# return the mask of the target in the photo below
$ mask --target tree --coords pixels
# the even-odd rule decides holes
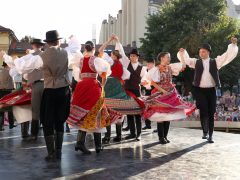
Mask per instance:
[[[154,57],[156,57],[159,52],[163,51],[167,51],[171,53],[173,62],[177,60],[176,55],[180,47],[186,48],[191,57],[197,57],[198,53],[198,47],[203,43],[209,43],[212,45],[213,51],[212,57],[222,54],[226,50],[230,37],[234,35],[240,37],[238,22],[230,18],[226,14],[226,5],[225,0],[183,0],[171,0],[160,7],[159,14],[150,15],[147,21],[146,33],[144,34],[144,38],[140,39],[142,43],[140,50],[143,54]],[[239,58],[237,58],[236,62],[230,64],[224,69],[220,71],[220,76],[222,80],[223,84],[230,83],[230,81],[225,77],[231,77],[231,85],[237,81],[230,74],[226,75],[230,69],[235,71],[234,67],[239,67]],[[183,73],[184,81],[190,89],[193,76],[193,70],[187,68]]]
[[[20,41],[21,42],[26,42],[30,43],[31,42],[33,38],[31,36],[27,36],[27,35],[23,37]]]
[[[207,37],[206,38],[213,48],[213,57],[215,57],[225,51],[227,46],[229,43],[229,39],[235,35],[239,40],[240,36],[239,25],[237,21],[225,16],[222,16],[220,21],[222,22],[220,23],[219,23],[209,32]],[[238,55],[235,60],[220,70],[220,78],[222,86],[225,90],[228,89],[232,92],[233,86],[237,84],[238,84],[238,80],[240,77],[240,70],[239,72],[240,66],[240,58]],[[225,37],[227,38],[222,38]]]

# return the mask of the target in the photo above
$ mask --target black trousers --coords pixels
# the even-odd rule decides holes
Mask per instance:
[[[140,115],[127,115],[128,124],[130,131],[130,133],[131,135],[140,135],[141,133],[142,126],[141,117]],[[140,91],[138,90],[127,90],[130,91],[136,95],[138,97],[140,97]],[[137,134],[136,134],[136,130],[137,130]]]
[[[155,88],[152,87],[151,89],[146,89],[145,91],[146,93],[145,94],[146,96],[150,96],[151,95],[151,91]],[[145,119],[145,123],[146,127],[151,128],[151,121],[147,119],[146,121]]]
[[[170,121],[165,121],[163,122],[158,122],[157,125],[158,134],[159,138],[166,138],[167,137],[170,125]]]
[[[70,97],[71,95],[69,87],[67,87],[69,86],[55,89],[46,88],[44,89],[41,104],[40,115],[40,119],[43,125],[44,136],[47,136],[54,135],[54,131],[63,133],[64,131],[64,124],[69,114],[70,110]]]
[[[76,87],[77,83],[77,82],[73,77],[72,80],[71,86],[72,90],[72,94],[73,93]]]
[[[9,127],[13,127],[14,125],[14,118],[12,110],[11,110],[9,111],[8,112],[8,117],[9,123]],[[4,125],[4,112],[0,112],[0,119],[1,117],[3,121],[2,121]]]
[[[14,124],[14,118],[13,114],[12,109],[11,107],[9,111],[8,109],[8,117],[9,123],[9,127],[12,127]],[[0,90],[0,98],[4,97],[6,95],[11,93],[13,91],[11,90]],[[2,118],[4,120],[4,111],[1,111],[0,114],[0,118]],[[2,122],[4,123],[4,121]]]
[[[210,133],[209,134],[209,135],[211,138],[214,130],[214,115],[216,111],[216,92],[215,88],[203,88],[195,87],[195,91],[196,103],[197,107],[200,111],[200,117],[202,129],[204,134]]]
[[[140,135],[141,133],[142,124],[141,121],[141,116],[139,115],[127,115],[128,120],[129,120],[128,124],[130,129],[130,134],[132,135],[136,135],[136,129],[137,131],[137,135]]]
[[[146,118],[145,123],[146,127],[151,128],[151,121],[147,119]]]

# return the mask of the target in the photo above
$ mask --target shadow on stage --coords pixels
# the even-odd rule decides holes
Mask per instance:
[[[106,149],[101,153],[103,154],[87,156],[77,154],[75,158],[79,160],[79,172],[77,173],[69,169],[69,172],[67,172],[65,167],[60,165],[62,170],[66,172],[62,173],[66,175],[62,176],[70,179],[94,179],[98,178],[117,179],[119,178],[124,179],[134,176],[154,168],[158,167],[175,160],[188,153],[202,147],[209,143],[205,142],[199,143],[181,150],[176,151],[168,154],[166,151],[167,147],[162,146],[157,142],[145,145],[135,146],[133,144],[133,148],[126,148]],[[155,146],[159,146],[159,151],[160,155],[156,157],[152,157],[152,154],[147,150]],[[88,162],[88,168],[84,164]],[[69,165],[72,166],[73,164]]]

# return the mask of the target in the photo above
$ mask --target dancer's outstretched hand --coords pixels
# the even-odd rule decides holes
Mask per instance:
[[[118,43],[119,39],[117,35],[115,35],[114,38]]]
[[[181,53],[185,51],[185,49],[184,48],[180,48],[179,51],[180,53],[181,51]]]
[[[0,53],[0,58],[1,58],[7,53],[3,50],[1,50]]]

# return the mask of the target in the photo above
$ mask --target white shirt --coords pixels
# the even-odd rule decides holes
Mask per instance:
[[[138,66],[139,65],[141,64],[137,61],[136,63],[131,63],[132,62],[129,59],[126,55],[124,51],[123,46],[122,47],[121,43],[117,42],[116,45],[115,49],[118,50],[122,57],[121,62],[125,68],[129,68],[128,67],[130,63],[132,64],[133,69],[136,70]],[[147,72],[147,68],[143,66],[140,74],[140,77],[143,78]]]
[[[237,56],[238,50],[238,46],[235,44],[229,44],[226,52],[220,56],[218,56],[215,58],[218,70],[229,63]],[[214,81],[212,76],[209,71],[210,63],[209,64],[210,58],[207,59],[203,60],[203,66],[204,68],[202,76],[200,83],[200,87],[202,88],[206,88],[215,87],[216,85],[215,81]],[[196,63],[197,59],[195,58],[190,58],[186,50],[183,55],[183,59],[181,59],[180,52],[178,52],[177,56],[179,60],[187,65],[191,68],[195,68]]]
[[[22,75],[18,73],[16,69],[14,68],[10,68],[9,73],[12,78],[14,82],[22,82]]]
[[[122,80],[126,80],[130,79],[130,77],[131,73],[127,70],[127,68],[123,66],[123,73],[121,77]],[[110,65],[112,67],[114,64],[114,60],[106,53],[105,52],[102,58],[107,61]],[[121,63],[123,62],[121,61],[120,61]]]
[[[203,71],[201,79],[200,84],[199,86],[203,88],[208,88],[217,86],[216,85],[216,84],[211,74],[210,73],[209,69],[210,67],[210,58],[206,59],[204,59],[202,60],[203,64]]]
[[[35,69],[41,69],[43,65],[43,61],[40,55],[35,55],[29,54],[19,58],[15,59],[13,63],[17,72],[20,74],[26,74],[30,73]],[[109,63],[108,63],[104,60],[100,58],[96,57],[94,60],[94,64],[96,71],[99,74],[103,74],[101,73],[106,72],[108,77],[111,73],[111,69]],[[8,59],[12,60],[10,56],[6,55],[3,56],[4,60],[6,60]],[[75,77],[77,81],[79,80],[79,76],[80,70],[78,71],[78,75]],[[71,57],[75,60],[72,60],[74,63],[75,61],[76,60],[76,56]],[[73,71],[77,71],[74,67],[73,70]],[[78,54],[74,54],[77,55],[78,58]],[[79,63],[80,65],[80,61],[79,59]],[[75,72],[74,75],[76,74]]]
[[[148,71],[146,75],[145,75],[143,79],[142,77],[142,82],[144,82],[145,81],[151,83],[149,82],[153,81],[157,83],[160,82],[161,78],[160,75],[161,77],[159,69],[156,65],[156,67],[154,67]],[[176,75],[175,76],[179,75],[179,74],[183,67],[183,64],[181,63],[173,63],[168,65],[170,66],[172,73],[172,75]],[[146,85],[145,87],[147,87]]]

